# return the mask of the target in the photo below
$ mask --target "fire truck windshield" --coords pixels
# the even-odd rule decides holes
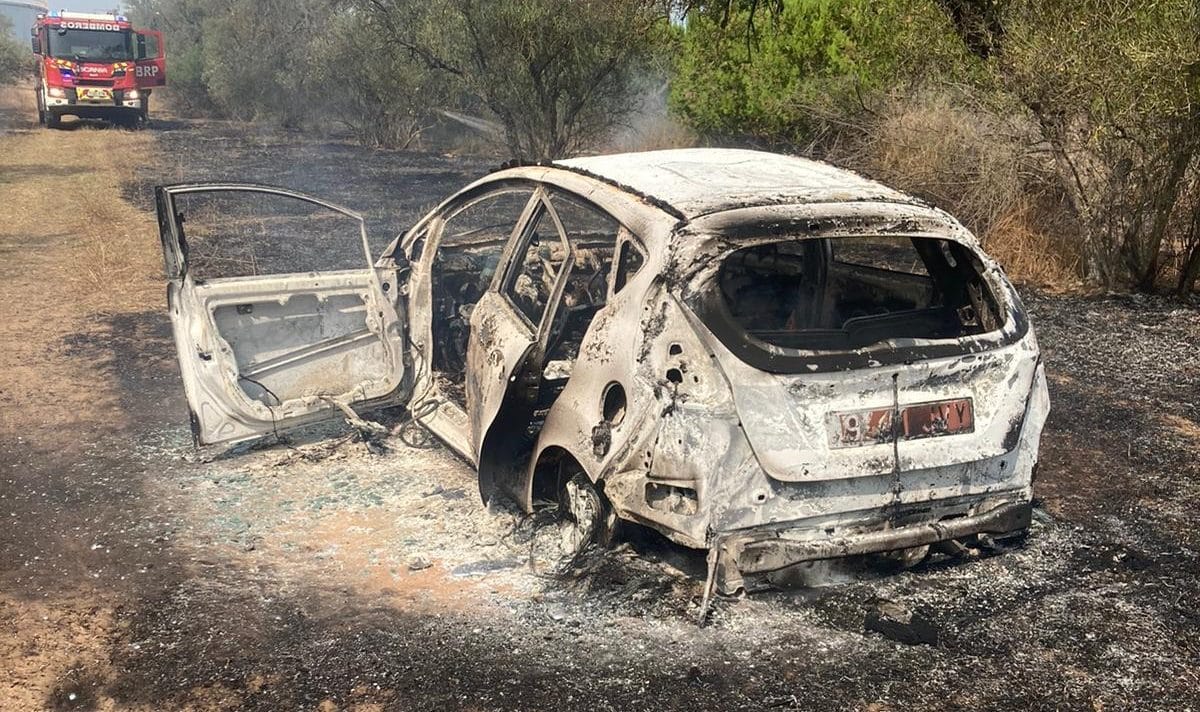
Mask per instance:
[[[87,61],[110,62],[134,60],[134,57],[130,33],[126,31],[82,30],[77,29],[59,30],[52,28],[49,34],[49,48],[51,57]]]

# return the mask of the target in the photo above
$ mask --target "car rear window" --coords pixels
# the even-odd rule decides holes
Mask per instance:
[[[983,264],[969,248],[952,241],[931,238],[882,236],[811,239],[788,239],[744,247],[726,255],[709,290],[719,291],[720,308],[726,324],[756,342],[779,349],[812,351],[853,351],[896,340],[958,339],[990,332],[1003,325],[1000,309],[983,276]]]

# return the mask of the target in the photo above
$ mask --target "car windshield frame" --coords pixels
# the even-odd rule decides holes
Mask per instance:
[[[49,37],[49,56],[61,59],[71,59],[87,62],[114,62],[135,60],[135,56],[131,31],[127,29],[118,30],[66,29],[60,28],[50,28]],[[84,54],[70,51],[74,47],[86,46],[92,51],[99,51],[114,45],[102,41],[112,36],[119,36],[122,41],[122,51],[118,54]]]

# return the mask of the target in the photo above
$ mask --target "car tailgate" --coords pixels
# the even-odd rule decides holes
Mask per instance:
[[[1001,349],[894,366],[803,374],[770,374],[750,367],[716,344],[714,349],[731,384],[741,424],[763,469],[774,479],[791,482],[834,480],[970,463],[1001,455],[1016,448],[1039,364],[1037,345],[1022,341]]]

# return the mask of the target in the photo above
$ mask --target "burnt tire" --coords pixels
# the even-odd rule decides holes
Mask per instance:
[[[582,471],[572,472],[563,483],[559,496],[559,510],[564,520],[572,525],[576,539],[572,548],[576,551],[581,551],[589,545],[594,544],[604,547],[608,547],[616,536],[617,519],[611,506],[603,495]]]

